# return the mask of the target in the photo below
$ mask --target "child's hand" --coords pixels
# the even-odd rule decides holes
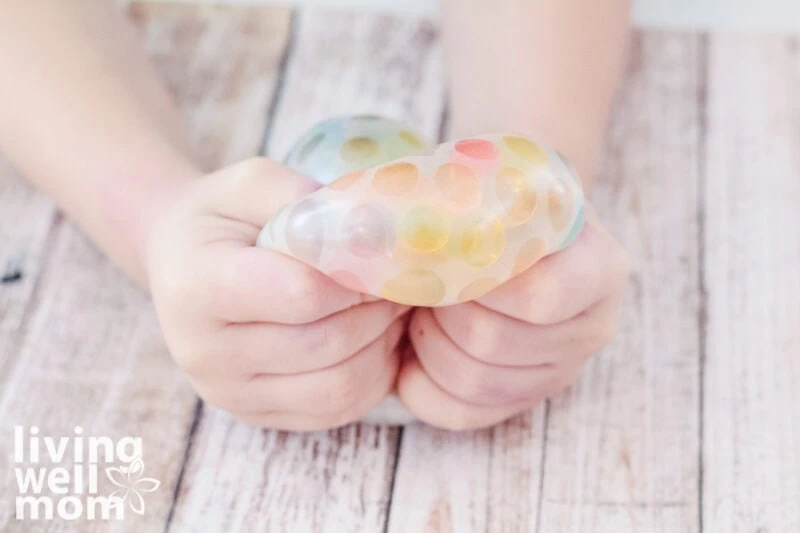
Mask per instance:
[[[259,426],[305,430],[337,426],[359,418],[391,390],[400,363],[395,349],[403,330],[406,307],[351,292],[308,266],[274,252],[253,246],[262,226],[278,208],[311,192],[316,187],[311,181],[269,161],[257,158],[222,170],[193,184],[150,233],[148,272],[151,289],[167,342],[174,356],[204,400],[231,411],[239,420]]]
[[[529,408],[572,383],[586,359],[609,341],[616,326],[621,293],[628,275],[626,255],[621,246],[591,215],[579,238],[571,247],[541,260],[522,274],[474,302],[448,307],[415,310],[409,325],[409,334],[413,347],[407,354],[398,381],[398,395],[417,417],[434,425],[452,429],[463,429],[489,426]]]

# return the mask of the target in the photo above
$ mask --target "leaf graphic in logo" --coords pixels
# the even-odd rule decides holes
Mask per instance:
[[[110,496],[119,498],[124,502],[126,499],[132,511],[143,516],[145,509],[145,503],[141,493],[155,492],[160,486],[160,481],[152,478],[141,477],[144,470],[144,464],[141,457],[137,457],[126,466],[116,467],[107,467],[105,470],[106,475],[110,481],[121,489],[113,492]]]

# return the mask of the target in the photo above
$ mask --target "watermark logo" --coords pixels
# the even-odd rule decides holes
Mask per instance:
[[[140,515],[144,514],[146,505],[144,495],[159,489],[160,481],[144,476],[143,447],[141,438],[125,437],[115,440],[109,437],[84,436],[81,426],[74,427],[72,435],[56,437],[40,435],[37,427],[24,428],[19,426],[14,428],[14,470],[18,492],[15,502],[15,517],[20,520],[50,520],[57,518],[68,520],[86,519],[91,520],[123,520],[128,510]],[[102,474],[117,489],[108,494],[101,493]]]
[[[152,478],[142,477],[144,468],[144,464],[141,457],[137,457],[128,466],[112,467],[105,468],[105,472],[109,480],[114,484],[121,488],[112,493],[109,497],[119,497],[123,502],[127,501],[131,510],[140,515],[144,515],[145,503],[142,494],[155,491],[160,487],[160,481]]]

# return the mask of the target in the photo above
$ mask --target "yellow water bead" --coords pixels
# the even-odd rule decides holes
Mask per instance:
[[[504,225],[497,217],[487,211],[480,211],[471,213],[460,218],[456,221],[449,249],[452,256],[462,260],[471,266],[480,268],[490,266],[499,260],[505,248],[506,242]]]
[[[431,206],[419,206],[409,210],[403,217],[400,223],[400,230],[402,242],[413,251],[426,253],[436,251],[444,247],[450,238],[451,226],[450,218],[444,210]]]
[[[476,299],[493,290],[499,285],[498,281],[493,278],[488,277],[475,280],[468,284],[458,293],[458,302],[466,302]]]
[[[379,149],[378,143],[374,140],[367,137],[355,137],[350,139],[341,146],[340,153],[341,157],[346,161],[356,163],[370,159],[378,153]]]
[[[526,138],[518,136],[504,136],[503,139],[506,145],[518,156],[532,163],[539,164],[547,163],[548,157],[547,151],[540,146]]]
[[[427,270],[415,269],[405,271],[386,282],[381,291],[382,298],[405,305],[418,306],[434,306],[443,300],[446,291],[444,283],[436,274]]]
[[[424,142],[419,136],[412,132],[407,130],[404,130],[400,132],[399,131],[398,136],[412,147],[415,149],[419,149],[425,146]]]

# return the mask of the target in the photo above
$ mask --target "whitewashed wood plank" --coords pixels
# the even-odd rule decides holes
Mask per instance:
[[[0,390],[5,389],[5,383],[18,359],[19,341],[26,326],[26,318],[31,307],[36,285],[49,252],[48,239],[55,227],[55,210],[53,204],[24,181],[4,160],[0,157]]]
[[[467,531],[550,532],[697,531],[697,500],[698,367],[697,150],[702,48],[698,37],[670,34],[637,35],[629,69],[610,132],[607,162],[594,191],[594,205],[632,254],[633,281],[627,293],[621,331],[614,343],[591,361],[578,385],[552,401],[549,413],[543,407],[487,432],[447,436],[425,427],[406,428],[396,480],[390,531]]]
[[[384,530],[394,466],[398,430],[361,423],[333,431],[304,434],[257,430],[235,423],[227,413],[207,408],[199,426],[172,523],[174,531],[279,532],[376,532]],[[429,20],[309,9],[297,15],[291,52],[268,138],[269,154],[281,159],[295,139],[308,127],[331,116],[354,113],[374,113],[405,120],[435,139],[443,106],[442,75],[435,36]]]
[[[794,0],[763,0],[756,2],[749,0],[727,0],[723,2],[716,0],[634,0],[633,4],[632,22],[635,26],[657,29],[695,29],[776,32],[800,32],[800,5]],[[423,14],[435,14],[439,3],[435,0],[294,0],[293,4],[349,8],[354,8]],[[229,4],[286,4],[288,0],[160,0],[174,2]],[[117,0],[124,2],[131,0]]]
[[[533,531],[536,522],[544,425],[543,408],[534,413],[523,415],[494,428],[477,431],[455,433],[438,430],[417,423],[405,428],[398,462],[388,532],[402,533],[407,531],[434,532],[490,531],[494,532]]]
[[[705,283],[708,294],[708,311],[705,378],[703,523],[705,531],[744,532],[800,532],[800,213],[800,56],[796,37],[716,35],[711,37],[709,67],[708,149],[704,203],[706,211],[705,250]]]
[[[389,16],[338,10],[309,9],[299,12],[295,46],[268,141],[267,152],[273,158],[282,159],[296,139],[315,123],[333,116],[373,113],[403,121],[433,139],[437,139],[444,103],[443,75],[439,46],[434,23],[426,18]]]
[[[624,299],[620,331],[613,343],[590,361],[578,385],[552,401],[547,434],[547,445],[539,532],[698,532],[699,426],[699,337],[698,177],[705,52],[701,36],[661,31],[633,35],[629,65],[611,124],[605,161],[592,200],[611,230],[629,251],[633,275]]]
[[[160,531],[165,529],[186,451],[187,437],[196,418],[196,396],[169,356],[148,297],[124,279],[72,224],[64,223],[53,240],[53,254],[44,273],[24,337],[18,340],[21,353],[0,399],[0,418],[5,428],[38,426],[41,436],[72,436],[74,426],[82,426],[85,436],[136,437],[143,438],[145,475],[162,481],[160,491],[145,495],[146,509],[142,517],[128,511],[125,520],[117,522],[56,520],[36,523],[15,520],[12,512],[0,517],[1,531]],[[252,154],[257,151],[275,78],[274,74],[288,30],[288,11],[284,9],[239,9],[133,6],[131,14],[143,28],[145,41],[168,78],[192,125],[195,141],[208,164],[212,166],[245,152]],[[17,488],[10,462],[13,456],[11,433],[0,433],[0,495],[16,496]],[[101,475],[100,494],[108,494],[113,488]],[[250,121],[248,113],[261,114],[261,124]],[[71,468],[75,462],[69,457],[60,464]]]

